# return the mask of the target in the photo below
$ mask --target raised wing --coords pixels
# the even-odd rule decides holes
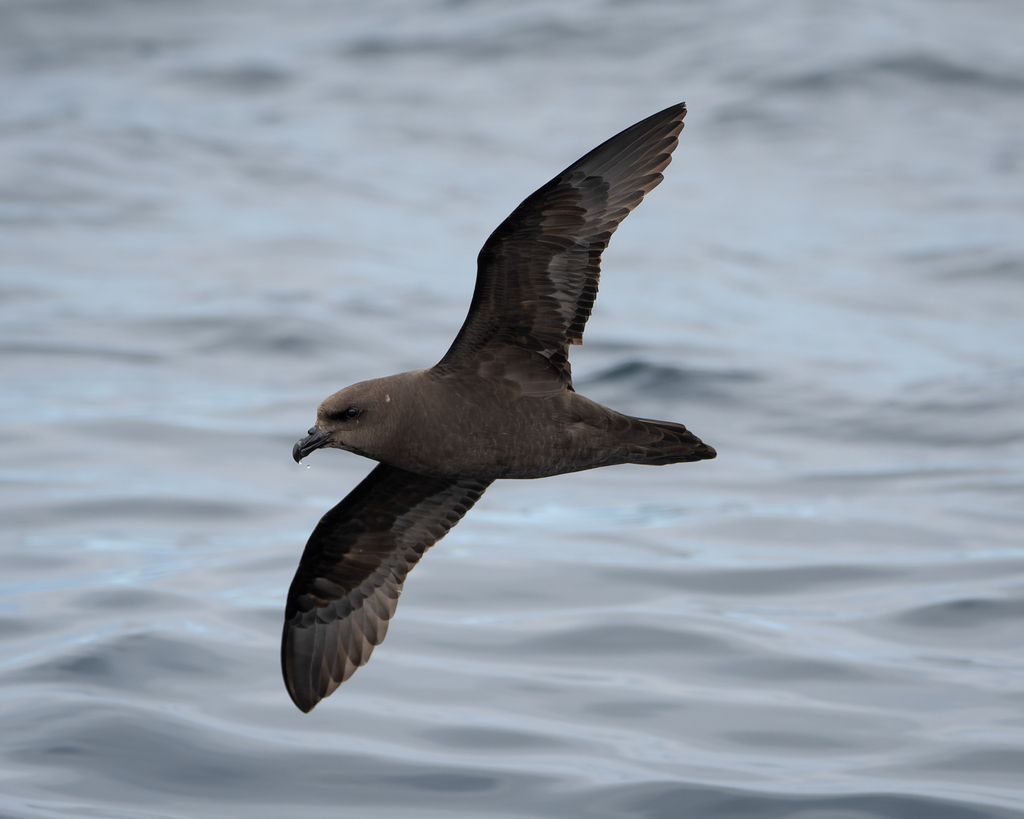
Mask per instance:
[[[686,108],[683,102],[643,120],[593,150],[527,198],[491,235],[478,256],[478,275],[469,314],[449,351],[435,369],[447,373],[472,368],[489,345],[512,345],[543,357],[570,389],[572,377],[567,358],[569,344],[579,344],[597,294],[601,255],[619,224],[661,180],[682,129]]]
[[[415,474],[381,463],[346,498],[323,517],[311,535],[288,593],[282,643],[282,668],[286,686],[295,704],[306,713],[367,662],[374,647],[383,641],[407,574],[426,550],[445,535],[479,499],[490,482],[467,479],[453,481]]]

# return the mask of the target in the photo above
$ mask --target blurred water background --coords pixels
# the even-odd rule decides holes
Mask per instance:
[[[1007,819],[1024,816],[1024,8],[1013,0],[696,1],[299,0],[0,0],[0,437],[0,817],[32,817],[591,817]],[[289,456],[323,396],[357,380],[430,365],[443,355],[468,309],[479,245],[522,198],[589,149],[639,119],[683,99],[691,110],[668,177],[614,236],[585,346],[572,354],[579,391],[631,414],[682,421],[720,452],[717,461],[663,468],[621,467],[539,481],[499,483],[411,575],[388,638],[369,665],[307,717],[292,706],[279,678],[278,645],[285,592],[310,529],[372,466],[345,452],[318,452],[301,468]]]

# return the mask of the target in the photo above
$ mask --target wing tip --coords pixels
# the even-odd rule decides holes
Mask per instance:
[[[316,705],[320,702],[320,697],[308,700],[300,699],[293,690],[289,688],[288,692],[293,702],[300,711],[307,714],[311,712]]]
[[[688,112],[687,103],[683,101],[666,108],[652,115],[642,122],[646,121],[651,123],[661,121],[677,121],[680,127],[683,127],[683,120],[686,116]]]

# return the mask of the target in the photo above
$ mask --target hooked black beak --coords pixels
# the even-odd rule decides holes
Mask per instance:
[[[317,426],[313,426],[308,432],[307,436],[296,443],[293,448],[293,457],[297,464],[313,451],[323,446],[331,435]]]

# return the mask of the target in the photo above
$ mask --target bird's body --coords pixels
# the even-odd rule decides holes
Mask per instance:
[[[603,406],[553,380],[546,384],[517,379],[511,367],[503,367],[500,377],[490,368],[486,374],[446,374],[430,369],[408,372],[354,385],[328,398],[321,406],[317,426],[321,431],[335,430],[339,448],[419,474],[442,478],[533,479],[623,463],[665,463],[706,458],[711,450],[680,425],[636,419]],[[353,418],[343,417],[351,407],[359,411]]]
[[[638,123],[592,151],[525,200],[492,234],[479,255],[476,287],[467,319],[447,354],[433,367],[354,384],[325,399],[318,408],[316,425],[294,446],[295,461],[322,447],[343,449],[380,462],[367,478],[322,519],[310,537],[288,595],[281,653],[285,682],[296,706],[307,712],[361,666],[384,637],[407,574],[425,551],[455,525],[494,480],[538,478],[624,463],[660,465],[713,458],[717,454],[679,423],[632,418],[574,392],[567,347],[579,344],[597,292],[600,255],[620,222],[662,178],[681,129],[686,106],[681,103]]]

